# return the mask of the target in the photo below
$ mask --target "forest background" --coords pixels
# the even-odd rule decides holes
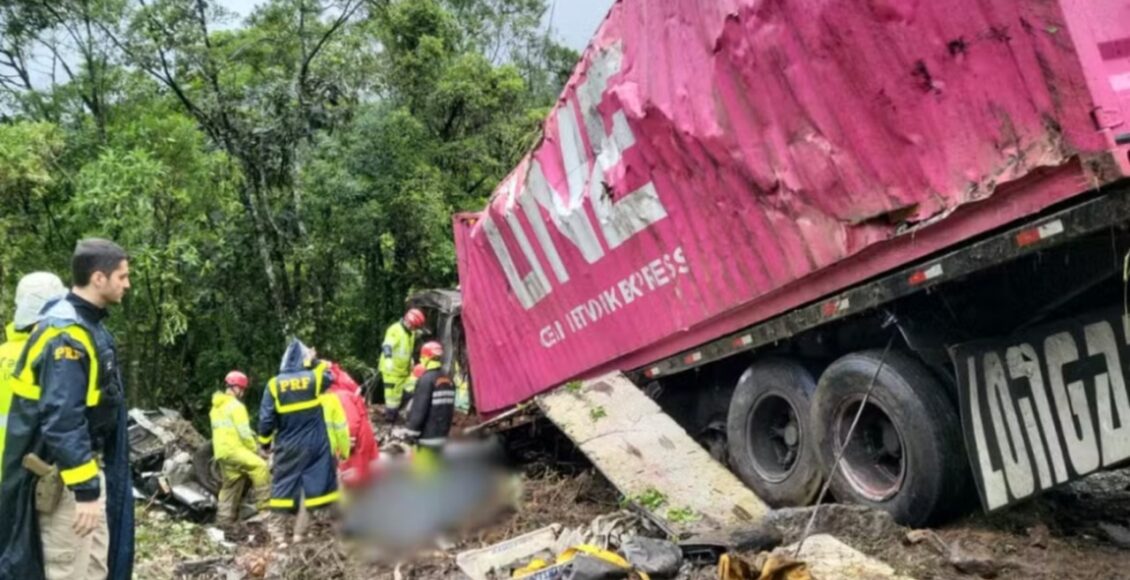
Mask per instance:
[[[95,235],[118,241],[131,255],[133,292],[108,321],[118,340],[131,406],[166,406],[203,421],[211,395],[228,369],[244,369],[256,385],[249,402],[276,371],[287,337],[298,336],[364,379],[373,371],[385,327],[401,315],[406,297],[416,290],[457,284],[450,215],[482,207],[493,188],[540,136],[540,125],[580,55],[548,33],[545,0],[268,0],[243,19],[211,0],[6,0],[0,8],[0,267],[0,319],[10,320],[16,282],[26,272],[49,269],[68,281],[68,259],[77,239]]]

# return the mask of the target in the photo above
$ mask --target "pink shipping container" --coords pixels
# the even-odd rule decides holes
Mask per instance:
[[[497,411],[574,378],[642,367],[844,290],[1130,174],[1130,0],[662,0],[619,0],[601,26],[544,126],[544,137],[495,192],[486,210],[455,217],[458,263],[476,404],[480,411]]]

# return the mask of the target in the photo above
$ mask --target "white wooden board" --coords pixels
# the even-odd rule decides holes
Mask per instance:
[[[538,403],[549,419],[555,423],[626,497],[636,498],[655,490],[662,494],[664,503],[652,512],[666,520],[675,532],[703,533],[710,530],[748,526],[760,519],[768,510],[767,506],[730,472],[718,463],[652,400],[619,372],[585,382],[579,389],[564,387],[539,398]],[[690,514],[689,519],[678,514]]]

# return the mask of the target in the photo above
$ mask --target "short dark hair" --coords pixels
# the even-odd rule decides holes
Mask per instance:
[[[100,272],[108,276],[118,268],[122,262],[128,260],[128,256],[124,249],[112,241],[96,238],[88,238],[79,241],[76,245],[72,258],[72,283],[79,288],[89,285],[94,272]]]

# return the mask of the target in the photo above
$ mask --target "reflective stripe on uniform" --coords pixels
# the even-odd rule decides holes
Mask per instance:
[[[286,498],[270,498],[268,505],[271,508],[293,508],[295,505],[295,500]]]
[[[235,428],[235,425],[233,421],[229,419],[223,419],[221,420],[212,420],[212,426],[213,430],[223,428]]]
[[[10,377],[9,384],[14,395],[33,401],[38,401],[41,393],[40,388],[36,385],[24,381],[17,377]]]
[[[281,403],[278,391],[278,384],[277,377],[271,379],[268,384],[269,391],[271,392],[277,412],[281,414],[287,414],[317,407],[321,404],[319,400],[322,390],[322,385],[326,367],[324,362],[314,367],[310,372],[314,373],[315,391],[314,398],[310,400],[287,404]]]
[[[340,491],[335,491],[325,495],[312,498],[307,498],[303,500],[304,505],[308,507],[316,507],[339,501],[341,497]]]
[[[97,477],[99,472],[98,465],[96,461],[92,459],[86,463],[70,469],[61,470],[60,474],[64,484],[70,486],[83,483]]]
[[[231,418],[231,422],[234,426],[240,438],[254,440],[255,436],[247,422],[235,422],[234,418],[236,414],[244,405],[237,399],[233,398],[226,403],[224,409],[226,414]]]
[[[268,382],[268,387],[273,397],[276,409],[281,414],[286,414],[316,407],[320,404],[317,399],[288,404],[281,403],[278,392],[277,379],[273,378]]]
[[[24,364],[18,375],[13,377],[9,382],[13,389],[13,393],[23,398],[38,401],[41,395],[41,388],[36,382],[33,369],[34,363],[41,355],[47,344],[50,340],[64,333],[82,345],[90,358],[86,404],[89,407],[97,406],[100,401],[101,393],[98,387],[99,371],[99,365],[96,351],[86,329],[79,325],[70,325],[65,327],[50,327],[44,330],[30,347],[24,358]]]
[[[258,442],[262,445],[268,445],[272,443],[273,439],[273,434],[265,436],[261,435],[257,436]]]

